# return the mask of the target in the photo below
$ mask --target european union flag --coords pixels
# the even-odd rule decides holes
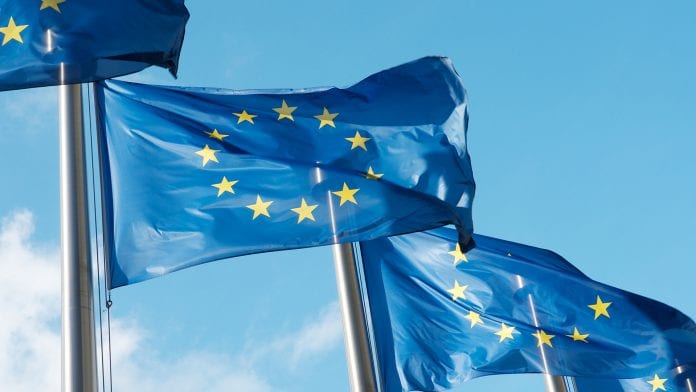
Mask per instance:
[[[290,90],[233,91],[217,89],[158,87],[115,81],[101,82],[96,90],[100,118],[106,218],[105,225],[112,288],[125,285],[205,262],[252,253],[356,241],[423,230],[452,223],[461,228],[462,242],[467,243],[472,230],[471,207],[475,187],[466,142],[467,107],[465,90],[449,59],[429,57],[378,73],[347,89],[325,88]]]
[[[664,369],[655,374],[652,379],[603,379],[579,377],[575,377],[576,390],[582,392],[586,391],[595,392],[657,392],[661,391],[672,392],[692,392],[696,390],[696,367],[692,366],[678,366],[671,369]]]
[[[0,48],[0,90],[7,90],[63,84],[73,84],[110,78],[139,71],[151,65],[166,67],[175,75],[184,34],[184,28],[189,16],[183,0],[21,0],[0,0],[0,34],[2,41]]]
[[[679,374],[693,374],[696,364],[696,326],[692,320],[675,309],[656,301],[593,281],[561,257],[550,251],[474,234],[470,249],[461,249],[457,243],[456,232],[448,228],[439,228],[432,231],[362,242],[361,247],[367,293],[382,379],[387,391],[438,391],[451,388],[469,379],[486,375],[516,373],[536,373],[610,379],[630,379],[637,391],[676,390],[696,381]]]

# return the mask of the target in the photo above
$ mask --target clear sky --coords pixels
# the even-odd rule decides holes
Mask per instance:
[[[149,83],[240,88],[347,86],[376,71],[430,54],[451,56],[470,93],[469,146],[478,187],[474,205],[474,225],[478,233],[547,248],[560,253],[594,279],[663,301],[696,318],[696,301],[691,291],[696,270],[696,4],[692,1],[531,2],[458,0],[454,1],[209,1],[189,1],[191,15],[181,59],[179,80],[172,80],[164,70],[151,69],[126,79]],[[212,263],[113,291],[114,390],[171,391],[345,391],[348,387],[332,259],[329,247],[244,257]],[[3,391],[59,390],[59,228],[57,92],[56,88],[0,93],[0,216],[4,220],[0,233],[0,386]],[[542,391],[542,376],[493,376],[468,382],[457,391]]]

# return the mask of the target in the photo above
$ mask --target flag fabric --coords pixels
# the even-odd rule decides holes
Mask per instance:
[[[375,74],[351,87],[290,90],[235,91],[217,89],[160,87],[115,81],[101,82],[96,89],[102,149],[106,241],[112,287],[122,286],[202,263],[245,254],[363,240],[428,229],[451,223],[459,226],[463,244],[467,242],[472,231],[471,206],[475,187],[466,142],[467,112],[466,91],[448,58],[428,57]]]
[[[687,378],[679,374],[692,374],[696,366],[696,326],[692,320],[675,309],[653,300],[593,281],[561,257],[550,251],[474,234],[470,247],[463,249],[457,244],[455,231],[449,228],[439,228],[431,231],[361,242],[361,247],[366,289],[382,381],[388,391],[439,391],[452,388],[467,380],[484,375],[519,373],[543,373],[593,378],[593,382],[609,387],[610,379],[624,379],[619,384],[636,386],[635,391],[686,390]]]
[[[151,65],[163,66],[176,74],[180,50],[184,36],[184,28],[189,16],[183,0],[20,0],[0,0],[0,36],[2,40],[0,47],[0,90],[7,90],[63,84],[73,84],[110,78],[139,71]]]
[[[657,392],[661,391],[672,392],[691,392],[696,391],[696,369],[693,365],[689,367],[678,367],[661,371],[662,377],[656,375],[649,379],[604,379],[580,377],[575,378],[576,391],[585,392],[585,391],[596,392]]]

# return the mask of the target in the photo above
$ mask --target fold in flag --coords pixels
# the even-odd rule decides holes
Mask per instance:
[[[536,373],[610,379],[632,379],[629,383],[640,387],[634,391],[681,390],[696,380],[682,375],[691,373],[696,367],[696,324],[684,314],[659,302],[593,281],[557,254],[549,251],[474,234],[469,251],[456,244],[456,232],[448,227],[431,231],[375,240],[361,243],[367,293],[382,380],[388,391],[439,391],[452,388],[469,379],[491,374]],[[596,381],[608,385],[611,380]]]
[[[245,254],[363,240],[429,229],[451,223],[461,228],[462,243],[467,243],[472,230],[471,205],[475,187],[466,142],[467,108],[464,86],[447,58],[428,57],[378,73],[351,87],[292,90],[232,91],[217,89],[159,87],[113,81],[101,82],[96,89],[101,135],[105,217],[105,237],[108,249],[111,288],[129,284],[201,263]]]
[[[175,75],[184,34],[184,28],[189,16],[183,0],[122,0],[118,1],[102,0],[0,0],[0,90],[7,90],[54,85],[81,83],[110,78],[139,71],[151,65],[166,67]]]

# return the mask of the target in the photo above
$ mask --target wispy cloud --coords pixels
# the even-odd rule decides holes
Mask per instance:
[[[236,357],[227,354],[204,352],[190,352],[176,358],[165,359],[155,350],[148,349],[147,340],[150,333],[143,330],[134,322],[115,321],[112,325],[114,390],[151,392],[160,391],[207,391],[218,392],[235,390],[255,392],[277,391],[248,364]]]
[[[249,345],[243,352],[229,353],[192,351],[171,359],[149,344],[153,332],[143,329],[135,319],[119,319],[112,322],[112,353],[115,390],[188,392],[199,391],[240,391],[253,392],[282,391],[266,374],[260,374],[260,365],[279,357],[290,358],[280,366],[292,371],[296,367],[317,361],[341,344],[341,326],[337,303],[330,303],[314,317],[309,318],[299,330],[271,338],[264,344]],[[22,210],[4,219],[0,225],[0,357],[0,390],[18,392],[59,390],[60,386],[60,281],[59,251],[56,247],[38,245],[32,242],[34,219],[30,211]]]
[[[255,362],[265,361],[274,358],[282,358],[285,366],[292,370],[312,360],[320,360],[323,356],[342,345],[342,329],[340,311],[338,302],[332,302],[320,310],[318,314],[307,320],[300,330],[288,333],[264,344],[255,344],[249,348],[246,357]]]
[[[303,329],[298,332],[294,336],[286,337],[282,340],[285,344],[289,344],[291,348],[291,363],[294,367],[312,358],[319,358],[332,349],[339,347],[342,342],[342,329],[341,320],[338,302],[333,302],[324,308],[315,319],[305,325]]]

